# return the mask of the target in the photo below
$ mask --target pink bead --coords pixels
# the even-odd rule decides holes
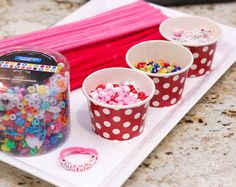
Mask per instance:
[[[125,105],[134,104],[140,101],[140,99],[138,99],[139,95],[140,92],[144,92],[141,89],[137,88],[137,87],[134,82],[127,81],[123,84],[122,84],[114,83],[116,84],[108,83],[102,87],[100,87],[98,86],[95,90],[90,92],[90,97],[91,97],[97,101],[99,102],[106,103],[112,105],[120,105],[118,106]],[[146,92],[145,92],[147,97],[149,94]]]

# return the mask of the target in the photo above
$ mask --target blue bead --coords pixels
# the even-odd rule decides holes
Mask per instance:
[[[35,126],[36,126],[40,124],[40,120],[39,119],[35,119],[32,121],[32,125]]]
[[[56,90],[51,90],[50,93],[51,96],[56,96],[57,92]]]
[[[50,105],[48,102],[44,102],[42,103],[40,108],[43,110],[45,110],[49,109]]]
[[[13,89],[8,89],[8,91],[7,92],[11,94],[14,94],[15,93]]]
[[[152,68],[152,72],[151,70],[152,73],[157,73],[158,71],[158,69],[156,68]]]
[[[50,141],[52,144],[56,144],[57,142],[57,137],[56,136],[52,136],[50,137]]]
[[[47,135],[47,130],[44,129],[43,131],[39,132],[36,134],[35,134],[40,140],[44,142],[45,141],[46,133]]]
[[[6,128],[5,133],[14,137],[18,134],[17,133],[14,129],[7,129]]]
[[[181,67],[176,68],[179,70],[181,70]]]
[[[19,117],[17,117],[15,121],[16,125],[21,126],[23,126],[25,122],[25,120]]]
[[[60,113],[55,113],[53,117],[54,120],[58,118],[59,114]]]
[[[147,63],[147,65],[153,65],[153,64],[152,60],[151,62]]]

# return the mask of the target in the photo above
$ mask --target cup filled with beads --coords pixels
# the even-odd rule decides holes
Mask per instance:
[[[191,77],[198,77],[203,75],[210,71],[213,60],[214,54],[216,50],[217,43],[221,37],[221,30],[219,26],[214,22],[208,19],[200,17],[194,16],[182,16],[180,17],[170,18],[161,23],[160,28],[160,32],[164,38],[170,41],[178,42],[180,44],[190,49],[194,57],[194,62],[189,71],[188,76]]]
[[[153,40],[140,43],[132,47],[127,51],[126,56],[126,61],[129,67],[145,74],[151,77],[154,83],[156,88],[155,93],[150,103],[150,106],[155,107],[164,107],[173,105],[177,103],[181,99],[182,95],[187,74],[189,69],[193,62],[193,57],[190,51],[186,48],[178,44],[172,42],[157,40]]]
[[[155,86],[152,80],[146,75],[128,68],[107,68],[94,72],[85,79],[82,86],[83,92],[88,101],[92,127],[95,133],[106,139],[113,140],[119,140],[121,141],[131,139],[139,135],[144,131],[145,119],[149,103],[155,92]]]
[[[34,47],[12,47],[14,48],[5,49],[0,51],[0,151],[11,153],[17,156],[31,156],[43,154],[55,148],[66,139],[70,130],[69,93],[69,67],[66,60],[61,54],[49,49]]]

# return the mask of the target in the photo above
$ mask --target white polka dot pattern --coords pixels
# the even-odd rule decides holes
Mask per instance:
[[[214,49],[211,49],[209,53],[210,56],[213,55],[214,51]]]
[[[194,62],[189,71],[188,76],[188,77],[192,77],[192,78],[204,75],[205,74],[210,71],[211,63],[213,59],[213,55],[215,51],[216,47],[216,43],[206,46],[192,47],[190,47],[190,51],[191,51],[194,57]]]
[[[178,99],[174,98],[171,100],[171,104],[175,104],[177,100]]]
[[[172,90],[173,93],[176,93],[178,89],[178,87],[174,87]]]
[[[198,58],[199,57],[199,53],[194,53],[193,55],[194,59]]]
[[[203,68],[199,70],[199,74],[203,74],[205,71],[205,69]]]
[[[202,51],[205,52],[209,51],[208,50],[208,46],[204,46],[206,47],[203,47]]]
[[[183,84],[185,80],[185,77],[182,77],[180,83]]]
[[[164,89],[166,89],[170,87],[170,84],[169,83],[165,83],[163,86]]]
[[[99,111],[95,110],[94,113],[97,117],[100,117],[100,115]]]
[[[137,131],[137,130],[139,126],[137,125],[133,127],[132,130],[133,131]]]
[[[168,100],[169,99],[169,95],[165,95],[161,98],[164,100]]]
[[[132,124],[131,123],[127,121],[128,122],[124,122],[123,125],[123,127],[127,128],[128,127]]]
[[[156,89],[155,91],[155,95],[157,95],[161,92],[160,91]]]
[[[125,115],[130,115],[132,113],[132,109],[129,109],[125,110]]]
[[[173,78],[173,81],[177,81],[179,79],[179,75],[175,75]]]
[[[106,132],[104,132],[103,135],[105,138],[110,138],[110,134]]]
[[[120,130],[118,129],[114,129],[112,130],[113,134],[115,134],[116,135],[120,133]]]
[[[139,130],[140,133],[142,133],[144,129],[144,126],[141,126]]]
[[[193,70],[197,69],[197,65],[195,64],[193,64],[190,68]]]
[[[134,119],[138,119],[141,115],[140,113],[136,113],[134,117]]]
[[[111,123],[108,121],[104,121],[103,125],[104,123],[104,126],[109,127],[111,126]]]
[[[146,113],[144,113],[142,117],[142,119],[143,121],[146,117]]]
[[[201,61],[201,64],[205,64],[207,62],[207,58],[203,58]]]
[[[104,108],[103,111],[104,114],[109,115],[110,114],[110,110],[106,108]]]
[[[125,134],[121,137],[125,140],[129,138],[130,136],[131,135],[127,133]]]
[[[140,134],[140,128],[144,125],[147,108],[149,105],[149,103],[146,103],[140,106],[134,107],[135,108],[125,109],[116,110],[109,108],[107,108],[91,103],[90,110],[90,112],[92,124],[91,128],[95,131],[95,133],[99,135],[103,138],[111,140],[120,140],[122,141],[134,138]]]
[[[161,104],[157,101],[153,101],[152,104],[152,105],[156,107],[160,105]]]
[[[211,66],[212,62],[211,59],[207,64],[208,67]]]
[[[99,129],[101,129],[101,125],[97,122],[96,121],[95,126]]]
[[[113,119],[114,122],[118,122],[122,119],[118,116],[114,116]]]
[[[159,79],[157,78],[153,78],[153,82],[155,83],[159,83]]]

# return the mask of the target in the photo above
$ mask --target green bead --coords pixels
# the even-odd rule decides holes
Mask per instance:
[[[5,110],[5,106],[4,105],[0,105],[0,111],[4,111]]]
[[[141,71],[145,71],[145,69],[144,68],[140,68]]]
[[[26,141],[24,140],[22,140],[22,144],[23,148],[27,147],[28,145]]]
[[[9,149],[14,149],[16,147],[15,142],[16,141],[8,140],[7,144],[6,142],[7,147],[9,147]]]
[[[33,148],[31,148],[30,151],[30,155],[35,155],[37,152],[37,148],[35,147]]]
[[[56,137],[60,139],[64,136],[63,135],[62,133],[59,133],[55,136],[58,136]]]

